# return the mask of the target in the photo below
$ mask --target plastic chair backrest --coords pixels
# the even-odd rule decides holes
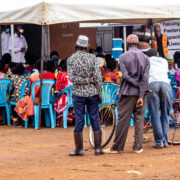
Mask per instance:
[[[28,85],[29,88],[30,86],[30,80],[27,80],[23,82],[21,88],[20,96],[19,99],[22,99],[24,96],[26,86]]]
[[[111,83],[107,82],[108,83],[103,83],[102,86],[103,87],[102,92],[102,99],[103,103],[109,103],[107,104],[111,103],[114,103],[115,101],[115,97],[119,88],[119,84],[115,83]]]
[[[7,79],[0,79],[0,104],[6,104],[7,102],[7,90],[10,97],[11,82],[11,80]]]
[[[175,75],[169,74],[168,77],[171,81],[171,85],[176,85],[177,83],[175,79]]]
[[[68,105],[69,105],[73,106],[72,93],[72,86],[69,86],[65,88],[59,93],[59,95],[66,94],[67,94],[68,100]]]
[[[50,101],[51,91],[52,88],[55,83],[55,81],[53,80],[44,79],[42,83],[43,83],[42,88],[42,106],[46,105],[50,105]],[[31,90],[33,102],[34,102],[35,94],[35,86],[40,86],[40,81],[37,81],[33,83],[31,87]]]

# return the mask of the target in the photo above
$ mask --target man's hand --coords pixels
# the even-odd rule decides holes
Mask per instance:
[[[98,103],[101,104],[102,104],[102,99],[101,95],[98,95]]]
[[[90,79],[90,83],[94,84],[95,82],[94,83],[94,78],[92,76]]]
[[[141,97],[139,97],[136,103],[136,108],[139,108],[143,106],[143,98]]]
[[[25,52],[26,50],[26,48],[21,48],[21,52]]]

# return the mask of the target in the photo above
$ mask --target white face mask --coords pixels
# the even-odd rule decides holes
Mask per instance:
[[[19,32],[22,34],[24,31],[24,29],[19,29]]]

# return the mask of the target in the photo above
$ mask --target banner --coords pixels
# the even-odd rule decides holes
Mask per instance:
[[[160,22],[161,27],[161,31],[163,34],[167,34],[169,43],[168,48],[170,54],[173,55],[176,51],[180,51],[180,20],[173,20],[171,21],[165,21],[161,23]]]

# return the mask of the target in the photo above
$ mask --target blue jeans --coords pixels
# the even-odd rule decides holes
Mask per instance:
[[[154,136],[155,142],[156,140],[156,145],[161,146],[166,146],[168,143],[169,122],[169,114],[171,110],[172,106],[172,91],[171,87],[168,83],[162,82],[152,82],[151,84],[150,82],[149,89],[153,91],[152,92],[148,97],[148,102],[147,100],[148,106],[149,112],[150,112],[153,130]]]
[[[93,129],[93,131],[100,131],[99,118],[99,112],[98,99],[98,95],[97,95],[90,97],[81,97],[74,95],[73,96],[73,101],[75,117],[75,128],[74,132],[82,132],[83,130],[84,124],[85,110],[85,106],[87,106],[87,110],[89,114],[91,125]]]

